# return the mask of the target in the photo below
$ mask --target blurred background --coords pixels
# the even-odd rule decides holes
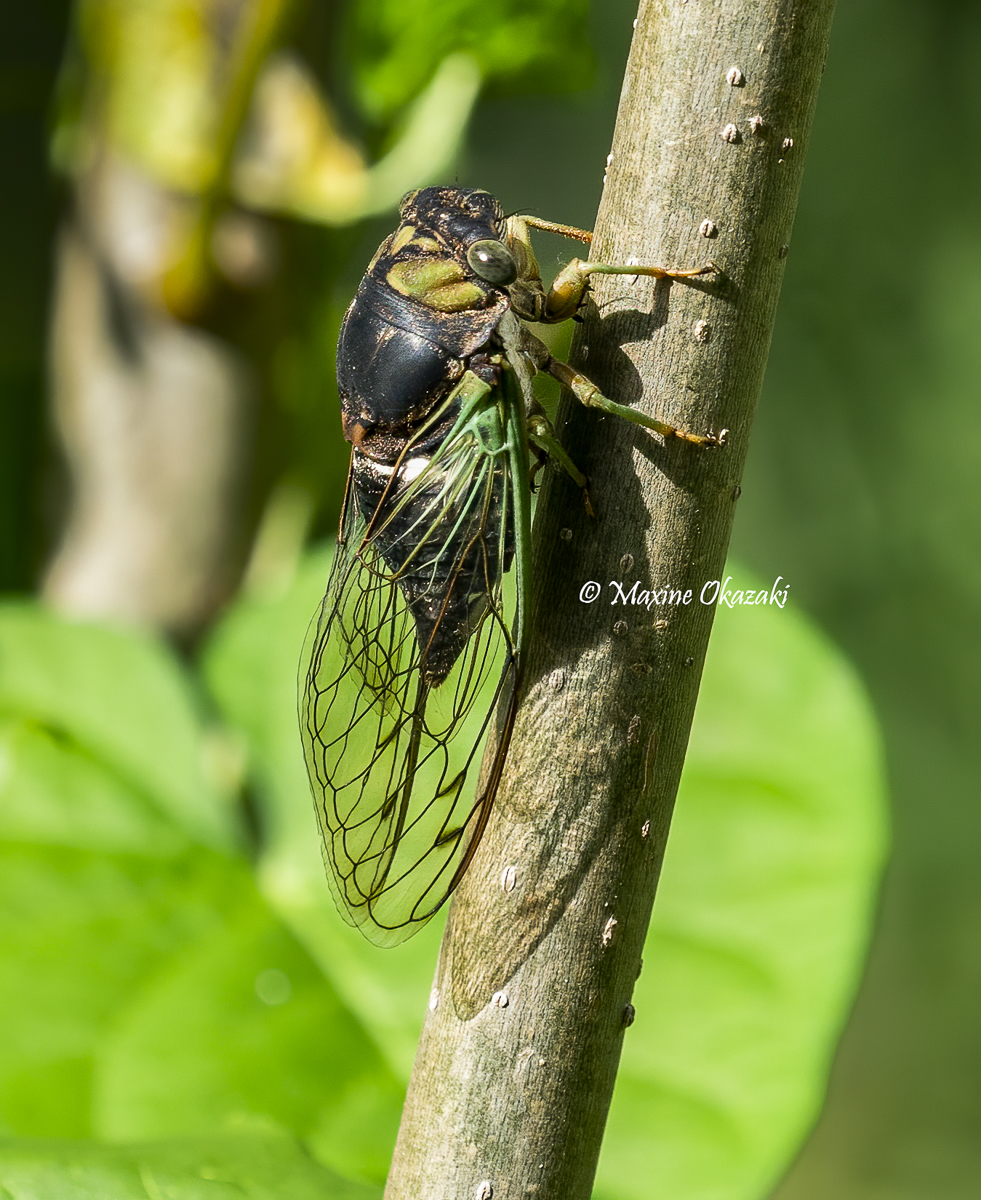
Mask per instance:
[[[189,656],[237,594],[258,594],[293,576],[304,546],[336,528],[347,457],[338,429],[332,359],[340,317],[404,190],[438,180],[488,188],[510,209],[590,227],[598,203],[635,8],[629,0],[466,3],[462,0],[351,0],[333,5],[284,0],[39,0],[0,11],[0,132],[7,166],[0,201],[0,587],[11,596],[41,594],[60,611],[158,630]],[[977,230],[981,104],[972,71],[981,53],[981,10],[970,0],[841,0],[816,118],[778,322],[735,529],[733,551],[765,580],[784,576],[800,604],[852,662],[872,699],[883,733],[895,828],[865,980],[836,1057],[823,1116],[775,1195],[780,1200],[934,1200],[976,1196],[981,1174],[981,788],[980,511],[981,242]],[[542,254],[547,275],[560,248]]]

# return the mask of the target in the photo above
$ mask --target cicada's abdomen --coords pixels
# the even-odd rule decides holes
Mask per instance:
[[[452,463],[434,469],[425,457],[409,458],[400,468],[393,484],[391,469],[356,453],[353,470],[354,498],[362,518],[373,526],[372,542],[391,572],[413,618],[420,651],[420,668],[425,681],[433,687],[442,683],[498,597],[503,574],[509,569],[514,550],[513,516],[508,501],[504,469],[487,459],[484,471],[459,477]],[[433,476],[431,485],[409,490],[409,486],[426,468]]]

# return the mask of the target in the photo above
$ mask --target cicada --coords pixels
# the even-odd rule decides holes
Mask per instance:
[[[562,448],[532,390],[533,374],[547,371],[584,403],[697,445],[717,444],[719,437],[690,435],[606,398],[587,378],[554,357],[523,322],[558,322],[576,316],[592,273],[674,276],[704,274],[712,265],[688,271],[572,260],[546,291],[530,241],[529,228],[546,229],[588,242],[590,234],[529,216],[505,215],[496,198],[481,190],[433,187],[411,192],[401,201],[399,226],[376,252],[341,326],[336,368],[344,433],[352,448],[337,548],[324,599],[309,632],[300,671],[300,729],[333,893],[342,916],[378,945],[396,945],[421,927],[444,903],[467,869],[486,825],[505,759],[519,687],[528,609],[532,471],[547,455],[585,488],[585,479]],[[497,709],[496,749],[479,794],[471,795],[466,785]]]

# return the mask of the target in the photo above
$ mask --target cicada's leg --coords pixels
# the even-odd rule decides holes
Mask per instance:
[[[542,451],[567,473],[576,485],[582,489],[584,505],[589,516],[594,517],[595,513],[590,497],[587,478],[574,462],[562,446],[555,433],[554,428],[544,412],[534,411],[529,413],[527,420],[528,437],[531,444]],[[531,471],[531,482],[534,478],[543,463],[539,461]]]
[[[529,397],[525,415],[527,435],[530,444],[535,449],[538,460],[531,472],[530,482],[533,488],[535,477],[543,465],[546,457],[553,459],[583,491],[587,510],[593,515],[592,505],[589,498],[587,478],[579,469],[560,443],[553,426],[537,399]],[[522,324],[518,329],[517,349],[534,372],[547,372],[552,358],[547,346]]]
[[[700,446],[721,446],[724,442],[726,429],[717,434],[699,435],[682,430],[623,404],[616,403],[602,394],[597,386],[585,376],[564,362],[551,358],[544,370],[568,389],[580,403],[620,417],[654,431],[666,438],[676,438]]]
[[[555,434],[554,428],[544,413],[530,413],[527,420],[528,437],[532,445],[539,448],[568,474],[578,487],[585,489],[587,485],[587,478],[578,468],[562,446]]]
[[[546,297],[544,313],[539,319],[547,323],[556,323],[573,317],[579,309],[588,286],[589,276],[595,274],[643,275],[659,279],[689,278],[713,273],[717,271],[715,264],[709,263],[697,268],[686,269],[634,264],[622,265],[598,263],[573,259],[562,270],[556,278]]]
[[[568,364],[554,358],[543,342],[523,328],[520,347],[536,371],[547,373],[568,389],[585,406],[599,409],[653,430],[666,438],[673,437],[701,446],[717,446],[723,444],[726,430],[717,434],[699,435],[686,432],[629,407],[610,400],[586,377]],[[529,437],[534,443],[537,439],[531,425],[538,412],[529,410]],[[558,454],[553,454],[575,480],[576,475],[564,464]],[[549,426],[545,432],[554,438],[554,430]],[[548,448],[550,456],[555,452]]]
[[[525,215],[521,218],[528,227],[538,229],[581,241],[587,244],[591,243],[593,236],[592,232],[563,224],[548,221],[529,215]]]

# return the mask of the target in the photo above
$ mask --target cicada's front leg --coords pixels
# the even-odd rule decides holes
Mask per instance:
[[[581,306],[589,284],[589,277],[594,274],[625,275],[642,275],[660,279],[687,278],[711,274],[718,270],[714,263],[708,263],[700,267],[687,269],[633,264],[623,265],[599,263],[573,259],[562,270],[556,278],[546,297],[544,312],[540,320],[549,323],[557,323],[575,316]]]

